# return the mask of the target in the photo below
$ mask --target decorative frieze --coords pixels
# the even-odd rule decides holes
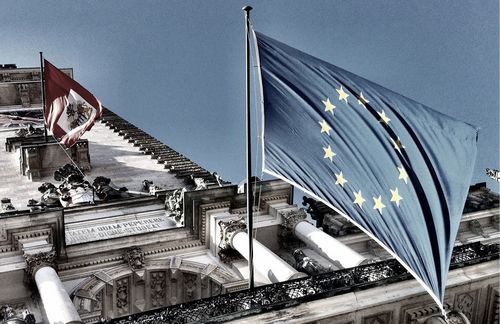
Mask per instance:
[[[440,316],[441,310],[437,304],[434,303],[422,306],[417,306],[404,310],[403,317],[403,323],[408,324],[419,324],[424,322],[428,318],[434,316]],[[450,310],[450,304],[445,301],[443,306],[445,310]]]

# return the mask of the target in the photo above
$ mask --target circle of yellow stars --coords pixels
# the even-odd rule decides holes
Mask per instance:
[[[389,189],[391,196],[390,201],[399,208],[404,199],[399,192],[399,187]],[[378,197],[372,197],[373,201],[373,209],[377,210],[380,215],[383,215],[383,210],[387,207],[383,200],[382,195],[378,195]],[[364,206],[367,201],[363,196],[362,191],[358,190],[357,192],[352,192],[355,198],[352,203],[356,205],[363,210]],[[338,94],[338,98],[339,102],[344,102],[348,105],[350,95],[345,91],[342,85],[340,87],[335,89]],[[324,106],[324,112],[331,113],[334,117],[336,107],[331,101],[329,97],[326,97],[322,102]],[[388,127],[391,119],[384,110],[376,111],[379,117],[379,121],[383,126]],[[339,185],[343,188],[348,181],[342,171],[335,173],[335,185]],[[400,154],[406,148],[402,143],[400,138],[394,139],[390,136],[390,140],[395,150]],[[326,147],[323,147],[324,159],[328,159],[333,163],[333,158],[337,155],[333,150],[330,144]],[[407,184],[409,176],[403,166],[399,166],[397,167],[399,174],[398,179]],[[324,119],[318,122],[321,127],[321,134],[329,135],[332,128]],[[359,96],[356,96],[357,104],[365,108],[370,101],[360,92]]]

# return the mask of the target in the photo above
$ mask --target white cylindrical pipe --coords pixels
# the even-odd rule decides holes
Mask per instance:
[[[323,256],[332,261],[337,261],[345,268],[354,267],[360,265],[366,258],[339,241],[306,221],[301,221],[294,226],[294,234],[311,248]]]
[[[268,278],[272,282],[279,282],[302,277],[305,277],[306,275],[296,270],[266,247],[256,240],[253,239],[254,266],[257,271]],[[233,236],[231,244],[232,247],[248,260],[249,255],[248,242],[248,234],[245,232],[238,232]]]
[[[34,277],[40,296],[42,300],[44,309],[50,324],[78,324],[83,323],[81,320],[79,315],[55,270],[49,266],[44,266],[37,270]]]

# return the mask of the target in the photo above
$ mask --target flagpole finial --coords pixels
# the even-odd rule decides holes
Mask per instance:
[[[252,7],[247,5],[248,6],[244,6],[242,9],[243,11],[250,12],[253,8]]]

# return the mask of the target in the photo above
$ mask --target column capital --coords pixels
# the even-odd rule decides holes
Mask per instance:
[[[286,228],[293,231],[296,225],[300,222],[305,220],[306,218],[306,214],[303,208],[299,209],[293,209],[281,210],[277,212],[281,216],[282,220],[282,224],[281,225]]]
[[[30,278],[34,278],[36,271],[42,267],[48,266],[56,269],[55,263],[56,255],[55,250],[49,250],[51,251],[27,254],[23,254],[26,261],[27,266],[25,270]]]
[[[243,218],[233,219],[225,221],[221,219],[218,223],[221,231],[219,247],[222,250],[226,250],[232,248],[232,239],[234,235],[240,232],[244,232],[246,230],[247,226]]]

